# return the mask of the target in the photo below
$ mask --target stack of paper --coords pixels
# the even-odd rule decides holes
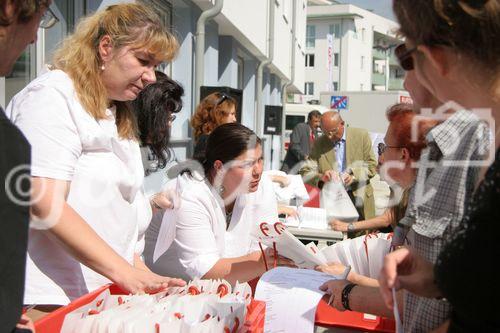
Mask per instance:
[[[322,208],[318,208],[306,207],[301,206],[297,208],[297,217],[292,216],[288,216],[285,220],[286,225],[295,227],[304,228],[324,230],[329,229],[329,226],[327,222],[326,210]]]
[[[258,282],[255,295],[255,299],[266,302],[266,311],[264,331],[267,333],[290,332],[312,333],[314,329],[314,322],[317,305],[324,293],[318,289],[324,282],[334,279],[346,279],[345,274],[341,276],[335,276],[310,270],[279,267],[265,273]]]
[[[351,266],[353,271],[362,275],[377,279],[383,264],[383,260],[385,256],[390,250],[392,238],[392,234],[386,234],[378,233],[345,240],[334,244],[321,250],[322,254],[328,263],[339,262],[347,266]]]

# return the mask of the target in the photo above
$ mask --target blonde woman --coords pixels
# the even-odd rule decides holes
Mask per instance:
[[[237,103],[234,98],[223,92],[215,92],[205,97],[198,106],[191,120],[191,125],[193,129],[196,144],[194,150],[194,158],[202,160],[205,154],[206,147],[208,136],[214,129],[223,124],[237,122],[236,113]]]
[[[22,131],[32,146],[32,228],[29,235],[26,281],[25,304],[36,304],[39,311],[51,311],[54,305],[62,305],[111,281],[132,293],[156,290],[171,285],[184,284],[180,281],[160,276],[149,271],[140,259],[143,247],[143,234],[151,219],[151,206],[143,191],[143,171],[137,136],[136,119],[125,102],[133,100],[146,85],[155,81],[154,67],[161,62],[172,60],[178,47],[175,38],[164,30],[156,14],[143,6],[135,4],[122,4],[109,7],[82,20],[77,26],[74,34],[68,37],[56,52],[52,69],[32,82],[14,98],[6,110],[11,119]]]

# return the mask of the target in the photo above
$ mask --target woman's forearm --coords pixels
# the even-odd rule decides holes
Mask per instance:
[[[353,223],[354,227],[356,231],[361,230],[377,229],[386,227],[390,225],[391,223],[391,214],[390,214],[387,209],[383,214],[367,220],[356,222]]]
[[[242,282],[246,282],[262,275],[265,271],[265,267],[261,260],[261,252],[253,252],[244,256],[233,258],[220,258],[217,262],[203,277],[203,279],[224,279],[234,284],[237,281]]]

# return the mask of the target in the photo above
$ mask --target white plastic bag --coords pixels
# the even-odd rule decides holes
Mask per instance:
[[[329,220],[333,218],[346,222],[353,222],[358,220],[359,215],[354,205],[341,182],[329,181],[324,184],[320,194],[320,207],[326,210],[327,219]]]

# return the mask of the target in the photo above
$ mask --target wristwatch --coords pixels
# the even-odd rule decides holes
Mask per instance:
[[[355,227],[353,223],[351,221],[348,225],[348,229],[347,227],[348,232],[353,232],[355,231]]]

